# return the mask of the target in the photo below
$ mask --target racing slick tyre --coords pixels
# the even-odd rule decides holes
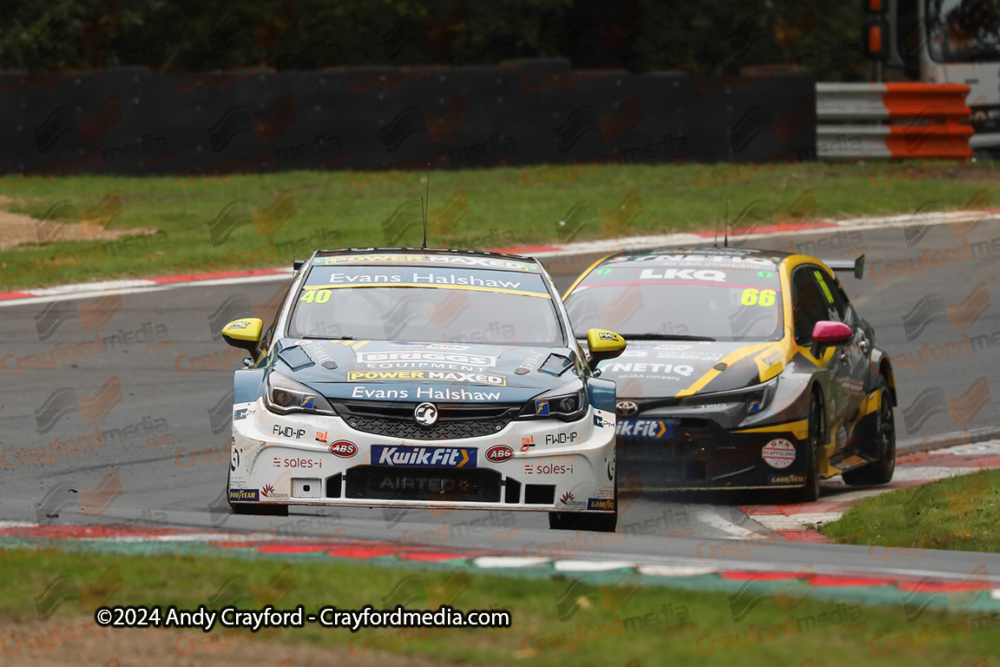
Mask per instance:
[[[881,405],[876,418],[871,440],[867,445],[865,453],[869,455],[873,462],[860,468],[844,472],[843,477],[845,483],[852,486],[882,485],[891,481],[894,474],[896,451],[895,431],[892,398],[884,379],[880,383]]]
[[[613,513],[598,514],[594,513],[549,512],[549,528],[556,530],[579,530],[597,532],[615,532],[618,518],[618,490],[616,485],[614,500],[614,509]]]
[[[288,516],[288,506],[268,503],[263,504],[259,503],[233,503],[228,501],[229,490],[230,486],[230,477],[227,473],[227,481],[226,488],[227,500],[233,514],[244,515],[283,516]]]

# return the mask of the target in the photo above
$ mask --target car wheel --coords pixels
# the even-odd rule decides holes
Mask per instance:
[[[842,473],[845,483],[852,486],[881,485],[891,481],[894,474],[896,451],[894,416],[891,395],[883,379],[880,386],[881,400],[881,406],[878,412],[872,439],[869,445],[873,450],[870,455],[872,462],[860,468]]]
[[[578,530],[596,532],[615,532],[618,518],[618,491],[616,485],[614,500],[614,513],[605,513],[549,512],[549,528],[556,530]]]
[[[288,506],[284,505],[269,503],[235,503],[229,502],[229,505],[233,514],[242,515],[283,516],[288,516]],[[230,477],[227,472],[227,478],[226,493],[228,502],[228,491],[230,487]]]

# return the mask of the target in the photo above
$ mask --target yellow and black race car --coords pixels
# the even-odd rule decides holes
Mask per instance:
[[[618,475],[638,469],[644,490],[790,488],[779,495],[809,502],[819,496],[819,480],[840,474],[851,485],[885,484],[892,479],[895,463],[894,407],[897,397],[889,356],[876,346],[873,327],[856,312],[832,270],[851,270],[860,278],[864,259],[826,263],[806,255],[736,248],[678,247],[618,253],[594,263],[563,296],[578,340],[592,327],[619,330],[629,343],[622,357],[601,363],[602,378],[617,381]]]

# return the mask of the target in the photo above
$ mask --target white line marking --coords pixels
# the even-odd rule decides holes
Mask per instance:
[[[644,565],[640,564],[639,569],[639,573],[648,576],[683,577],[699,576],[706,574],[711,574],[720,571],[720,568],[711,566],[657,565]]]
[[[554,566],[556,571],[567,572],[600,571],[635,568],[637,567],[636,561],[604,561],[582,560],[556,560]]]
[[[718,510],[710,506],[697,506],[689,510],[694,514],[695,520],[701,522],[717,529],[729,536],[737,538],[758,537],[765,535],[764,533],[741,526],[727,520],[718,514]],[[757,521],[757,517],[748,517],[747,523]],[[732,511],[743,513],[738,508],[732,507]]]
[[[150,279],[142,279],[66,285],[48,288],[11,290],[32,293],[38,296],[0,301],[0,307],[99,296],[111,288],[101,286],[122,284],[135,285],[118,290],[124,295],[141,291],[170,289],[200,285],[213,286],[287,280],[293,273],[293,269],[278,269],[282,274],[161,284],[156,284]],[[990,222],[1000,220],[1000,216],[978,212],[949,211],[915,215],[911,214],[838,220],[817,219],[810,222],[831,224],[828,228],[760,233],[741,233],[730,238],[741,243],[748,240],[793,234],[797,236],[831,234],[842,228],[856,230],[923,225],[935,226],[975,221]],[[561,247],[556,250],[527,253],[540,259],[595,253],[605,253],[662,246],[671,246],[709,243],[708,238],[688,231],[669,234],[638,236],[576,243]],[[147,288],[137,285],[152,284]]]
[[[552,559],[540,557],[531,558],[527,557],[514,557],[500,556],[498,557],[481,557],[473,559],[473,564],[477,567],[486,569],[493,568],[513,568],[534,567],[550,563]]]

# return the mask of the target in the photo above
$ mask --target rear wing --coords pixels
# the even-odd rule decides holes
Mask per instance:
[[[852,271],[856,279],[862,279],[864,273],[865,255],[863,254],[854,260],[825,260],[824,262],[828,267],[834,271]]]

